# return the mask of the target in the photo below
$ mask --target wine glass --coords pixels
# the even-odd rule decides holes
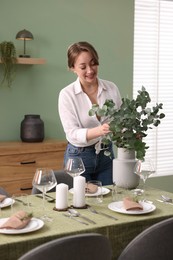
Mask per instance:
[[[49,221],[51,221],[51,218],[47,217],[45,213],[45,196],[46,192],[50,190],[57,185],[57,181],[53,170],[49,168],[37,168],[32,183],[33,186],[37,189],[41,191],[43,195],[43,208],[44,214],[42,218],[43,219]]]
[[[143,191],[145,191],[145,185],[146,181],[149,177],[149,176],[155,172],[155,168],[153,163],[151,159],[145,159],[143,160],[138,160],[136,164],[134,169],[134,173],[138,175],[143,181]]]
[[[67,162],[64,169],[66,173],[67,173],[73,177],[81,175],[84,171],[85,173],[85,168],[82,158],[78,157],[73,157],[75,158],[68,158]]]

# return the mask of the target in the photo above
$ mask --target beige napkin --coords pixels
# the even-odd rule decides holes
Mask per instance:
[[[6,197],[6,195],[4,195],[0,194],[0,202],[4,202],[3,201]]]
[[[128,210],[143,210],[143,206],[137,202],[132,199],[133,198],[127,197],[123,199],[123,204],[125,209]]]
[[[1,230],[2,228],[11,229],[21,229],[25,227],[30,221],[32,217],[32,214],[29,214],[24,211],[20,211],[18,212],[17,212],[8,219],[4,224],[0,226]]]
[[[91,183],[87,183],[89,184],[86,183],[85,193],[86,192],[87,193],[92,193],[90,194],[95,193],[96,193],[98,189],[98,186]]]

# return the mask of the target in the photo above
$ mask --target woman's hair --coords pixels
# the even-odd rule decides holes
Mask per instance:
[[[93,58],[95,65],[99,65],[99,58],[97,52],[93,46],[87,42],[77,42],[79,43],[75,43],[69,46],[67,52],[68,62],[68,66],[69,68],[73,68],[77,57],[78,57],[81,52],[89,52]]]

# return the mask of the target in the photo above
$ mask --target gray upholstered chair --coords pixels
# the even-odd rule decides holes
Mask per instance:
[[[8,197],[10,197],[9,193],[4,189],[1,187],[0,188],[0,194],[5,195]]]
[[[119,260],[152,260],[156,259],[163,260],[168,260],[173,259],[173,218],[170,218],[153,225],[145,230],[132,240],[122,252],[118,259]]]
[[[64,183],[68,185],[70,190],[73,186],[73,177],[72,177],[68,174],[66,173],[62,170],[56,170],[58,171],[54,171],[57,182],[57,184],[62,183]],[[30,193],[35,194],[42,193],[39,190],[34,187],[32,188],[32,192]],[[48,191],[49,192],[55,192],[55,188],[56,190],[55,186],[54,188]]]
[[[86,234],[81,234],[69,236],[57,239],[44,244],[30,251],[18,259],[21,260],[45,260],[49,259],[54,260],[71,260],[69,259],[76,260],[112,260],[112,252],[110,243],[107,237],[100,234],[92,233],[88,233]]]

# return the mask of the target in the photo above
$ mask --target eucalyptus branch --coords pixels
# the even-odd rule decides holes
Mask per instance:
[[[102,138],[102,143],[106,145],[112,142],[118,147],[136,150],[136,158],[143,160],[145,156],[146,151],[149,147],[144,141],[144,139],[147,135],[148,130],[158,126],[161,122],[161,119],[165,118],[165,114],[160,112],[163,106],[162,103],[154,105],[151,109],[148,105],[151,101],[149,94],[143,86],[142,89],[138,91],[138,94],[136,98],[131,100],[127,98],[122,98],[122,104],[120,108],[116,109],[115,103],[111,100],[106,100],[101,109],[96,103],[92,107],[89,111],[89,115],[92,116],[96,115],[102,117],[104,121],[106,119],[109,124],[111,132]],[[107,151],[104,155],[108,155]]]

